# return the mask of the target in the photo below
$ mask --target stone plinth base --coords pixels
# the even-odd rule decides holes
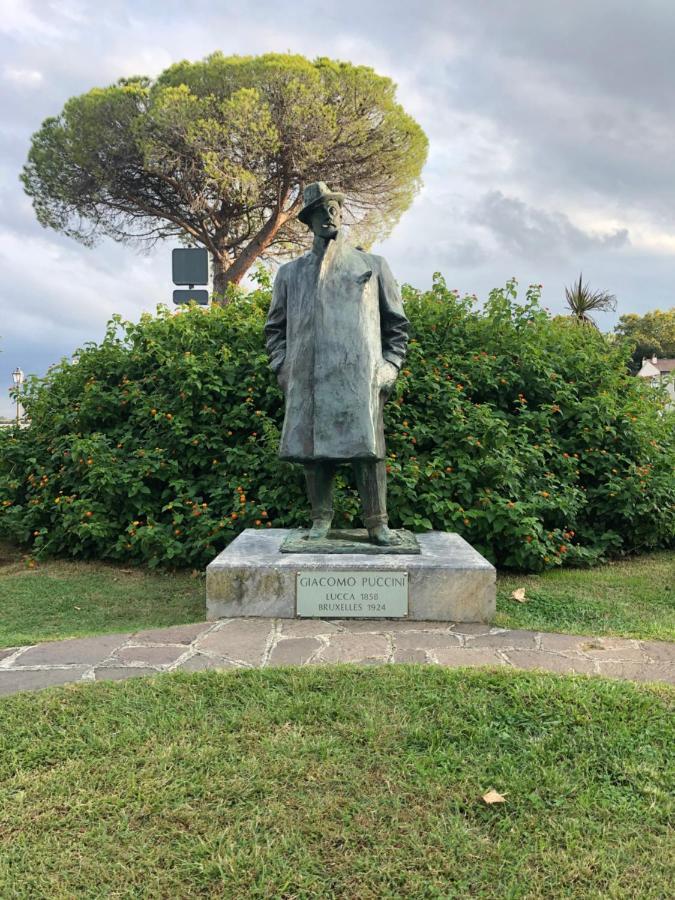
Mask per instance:
[[[207,612],[210,619],[246,616],[296,618],[296,577],[298,573],[331,570],[408,572],[409,590],[409,619],[423,621],[486,622],[495,614],[496,572],[493,566],[457,534],[438,532],[417,535],[421,554],[361,554],[281,553],[279,547],[290,532],[286,529],[246,530],[208,565],[206,578]]]

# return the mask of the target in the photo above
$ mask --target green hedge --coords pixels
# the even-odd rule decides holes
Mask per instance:
[[[627,373],[628,348],[568,319],[550,318],[540,306],[537,286],[518,303],[515,281],[492,293],[483,308],[451,291],[438,275],[430,291],[403,290],[412,329],[409,356],[386,410],[390,520],[395,527],[457,531],[497,565],[533,571],[568,563],[589,563],[601,557],[672,545],[675,528],[673,422],[658,393]],[[133,324],[114,317],[102,342],[81,348],[77,364],[64,362],[26,384],[23,402],[32,425],[0,436],[0,535],[31,547],[33,553],[144,561],[152,565],[201,567],[245,527],[286,527],[307,524],[307,506],[301,467],[279,462],[276,454],[283,413],[282,396],[267,366],[262,331],[271,294],[265,281],[255,292],[235,294],[227,308],[190,308],[175,315],[163,308]],[[359,503],[348,466],[339,478],[335,525],[344,528],[359,523]]]

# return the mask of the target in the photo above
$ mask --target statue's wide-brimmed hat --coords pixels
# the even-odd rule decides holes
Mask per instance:
[[[337,192],[331,191],[323,181],[319,181],[308,184],[304,189],[303,194],[304,206],[298,215],[298,219],[305,224],[309,225],[309,221],[313,208],[319,203],[328,200],[337,200],[341,205],[345,199],[345,194]]]

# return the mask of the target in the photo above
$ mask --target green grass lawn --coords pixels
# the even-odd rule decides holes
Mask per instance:
[[[570,633],[584,633],[667,640],[675,640],[675,551],[663,551],[587,569],[560,569],[540,575],[499,575],[498,581],[497,615],[493,623],[504,627]],[[525,587],[527,602],[519,603],[510,598],[512,591]]]
[[[15,646],[47,640],[158,627],[200,621],[206,618],[204,577],[192,577],[190,572],[171,574],[158,573],[145,569],[98,563],[53,560],[42,562],[34,569],[27,569],[17,549],[0,544],[0,647]]]
[[[202,573],[168,574],[110,564],[53,560],[42,562],[34,569],[27,569],[19,550],[6,544],[0,546],[0,647],[34,643],[38,641],[109,632],[133,630],[199,621],[205,618],[205,586]],[[655,553],[590,569],[563,569],[535,576],[499,575],[496,624],[504,627],[675,640],[675,552]],[[509,598],[512,590],[525,586],[527,600],[523,605]]]
[[[341,667],[169,675],[126,682],[74,686],[0,700],[0,896],[11,898],[333,898],[664,898],[672,884],[672,749],[675,739],[672,688],[510,671],[447,670],[404,666],[376,668]],[[481,798],[491,788],[505,796],[505,804],[487,806]]]

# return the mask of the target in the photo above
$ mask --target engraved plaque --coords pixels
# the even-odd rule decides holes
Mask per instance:
[[[296,614],[300,617],[339,618],[399,618],[408,616],[408,573],[403,571],[360,570],[316,570],[299,572],[296,576]]]

